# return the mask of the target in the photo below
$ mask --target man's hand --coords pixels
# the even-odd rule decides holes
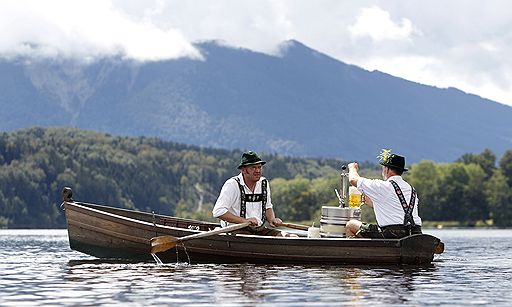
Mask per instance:
[[[283,222],[282,221],[280,218],[275,218],[270,221],[269,222],[272,227],[276,227],[281,226]]]
[[[348,164],[349,172],[349,177],[348,175],[349,182],[352,186],[356,186],[357,188],[357,181],[358,181],[360,177],[358,173],[358,171],[359,167],[357,162],[353,162]]]
[[[256,218],[252,217],[245,220],[251,223],[251,226],[258,226],[258,220]]]
[[[351,168],[355,169],[356,171],[360,168],[359,167],[357,162],[353,162],[348,164],[349,172]]]

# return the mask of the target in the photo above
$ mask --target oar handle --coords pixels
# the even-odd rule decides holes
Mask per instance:
[[[305,225],[296,224],[292,223],[282,223],[282,226],[288,227],[289,228],[301,230],[305,230],[307,231],[309,227]]]
[[[232,231],[244,228],[250,225],[252,223],[248,222],[243,222],[245,223],[231,225],[231,226],[224,227],[210,231],[191,235],[183,237],[178,238],[177,242],[182,242],[190,240],[195,239],[212,236],[214,235],[231,232]]]

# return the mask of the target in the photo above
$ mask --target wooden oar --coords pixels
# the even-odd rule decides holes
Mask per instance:
[[[282,223],[282,226],[288,227],[289,228],[301,230],[305,230],[307,231],[309,227],[309,226],[302,225],[298,224],[288,223]]]
[[[243,223],[234,225],[213,230],[206,232],[191,235],[183,237],[176,237],[168,235],[155,237],[151,239],[151,252],[152,254],[165,251],[173,248],[179,243],[186,241],[220,234],[225,233],[244,228],[250,225],[250,222],[245,222]]]

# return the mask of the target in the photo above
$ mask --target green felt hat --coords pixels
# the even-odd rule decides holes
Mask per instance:
[[[262,160],[261,159],[255,152],[251,151],[247,152],[245,152],[242,154],[241,161],[238,167],[238,169],[239,169],[245,166],[254,165],[259,164],[264,165],[266,162]]]

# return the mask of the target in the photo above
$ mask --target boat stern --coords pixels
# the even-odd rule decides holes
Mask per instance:
[[[415,234],[401,239],[401,263],[406,264],[425,264],[433,262],[434,254],[441,254],[444,250],[444,243],[438,238],[431,235],[425,234]]]

